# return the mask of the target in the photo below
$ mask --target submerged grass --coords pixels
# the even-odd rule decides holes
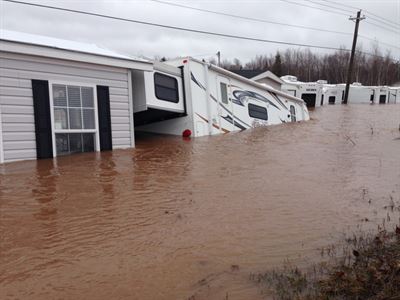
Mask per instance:
[[[339,246],[331,246],[320,251],[324,261],[301,269],[287,262],[279,269],[260,274],[252,274],[251,279],[256,281],[266,290],[273,293],[275,299],[285,300],[294,299],[302,300],[307,299],[400,299],[400,228],[397,224],[392,230],[386,229],[385,224],[378,227],[378,231],[374,233],[360,232],[344,239]]]

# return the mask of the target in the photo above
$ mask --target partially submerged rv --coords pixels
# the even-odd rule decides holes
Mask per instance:
[[[140,99],[139,103],[134,103],[134,117],[136,130],[166,134],[180,135],[184,131],[190,131],[195,137],[231,132],[261,126],[308,120],[309,116],[307,108],[303,100],[248,79],[208,63],[188,57],[155,64],[153,74],[138,72],[132,76],[137,83],[140,76],[145,84],[133,89],[134,93],[134,99]]]
[[[282,85],[282,91],[299,98],[303,99],[309,108],[318,107],[322,105],[324,100],[322,96],[323,94],[323,82],[304,82],[298,81],[296,76],[287,75],[280,78],[285,82]]]

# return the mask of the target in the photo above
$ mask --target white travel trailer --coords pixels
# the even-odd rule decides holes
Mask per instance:
[[[383,104],[387,103],[389,91],[389,88],[386,86],[373,86],[375,87],[371,87],[373,91],[373,103],[379,104]]]
[[[333,84],[324,84],[323,87],[323,93],[322,98],[321,105],[326,104],[332,105],[335,104],[341,104],[344,97],[344,86]]]
[[[141,76],[144,82],[143,89],[134,89],[134,99],[143,99],[133,104],[135,113],[134,117],[136,130],[158,133],[180,135],[184,132],[191,132],[195,137],[231,132],[264,125],[271,125],[306,120],[310,118],[304,101],[300,99],[243,77],[211,64],[188,57],[169,61],[162,63],[154,63],[154,73],[136,72],[133,77],[137,83]],[[138,97],[135,93],[140,93],[143,97]]]
[[[388,99],[387,103],[395,104],[399,104],[400,102],[400,87],[389,87],[388,95]]]
[[[363,86],[359,83],[355,82],[350,85],[348,101],[349,104],[367,103],[368,104],[372,102],[373,93],[373,89],[367,86]],[[324,97],[328,104],[341,104],[344,98],[345,90],[345,84],[339,84],[335,85],[324,85]]]
[[[289,75],[280,77],[284,82],[282,85],[282,91],[299,98],[303,99],[308,107],[312,108],[313,107],[318,107],[323,105],[323,97],[322,99],[323,91],[323,82],[301,82],[297,80],[297,77]]]

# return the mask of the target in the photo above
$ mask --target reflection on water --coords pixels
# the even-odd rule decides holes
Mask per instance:
[[[352,228],[366,217],[374,223],[380,222],[386,213],[381,211],[392,196],[395,201],[400,202],[400,142],[399,138],[400,106],[374,106],[326,106],[313,112],[311,122],[262,128],[227,135],[186,140],[175,137],[140,137],[136,149],[99,153],[86,153],[49,160],[12,163],[0,166],[0,260],[0,299],[189,299],[251,299],[260,299],[259,291],[248,279],[248,274],[277,266],[286,258],[294,259],[311,255],[320,247],[334,240],[339,233]]]

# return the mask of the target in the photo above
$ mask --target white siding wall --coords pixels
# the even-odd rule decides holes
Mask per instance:
[[[128,69],[110,67],[84,63],[9,53],[0,51],[0,97],[2,128],[3,133],[4,161],[8,161],[24,159],[36,159],[36,150],[32,92],[31,79],[64,81],[68,83],[75,82],[82,85],[91,84],[109,86],[110,97],[112,136],[113,148],[126,148],[134,145],[129,108]]]

